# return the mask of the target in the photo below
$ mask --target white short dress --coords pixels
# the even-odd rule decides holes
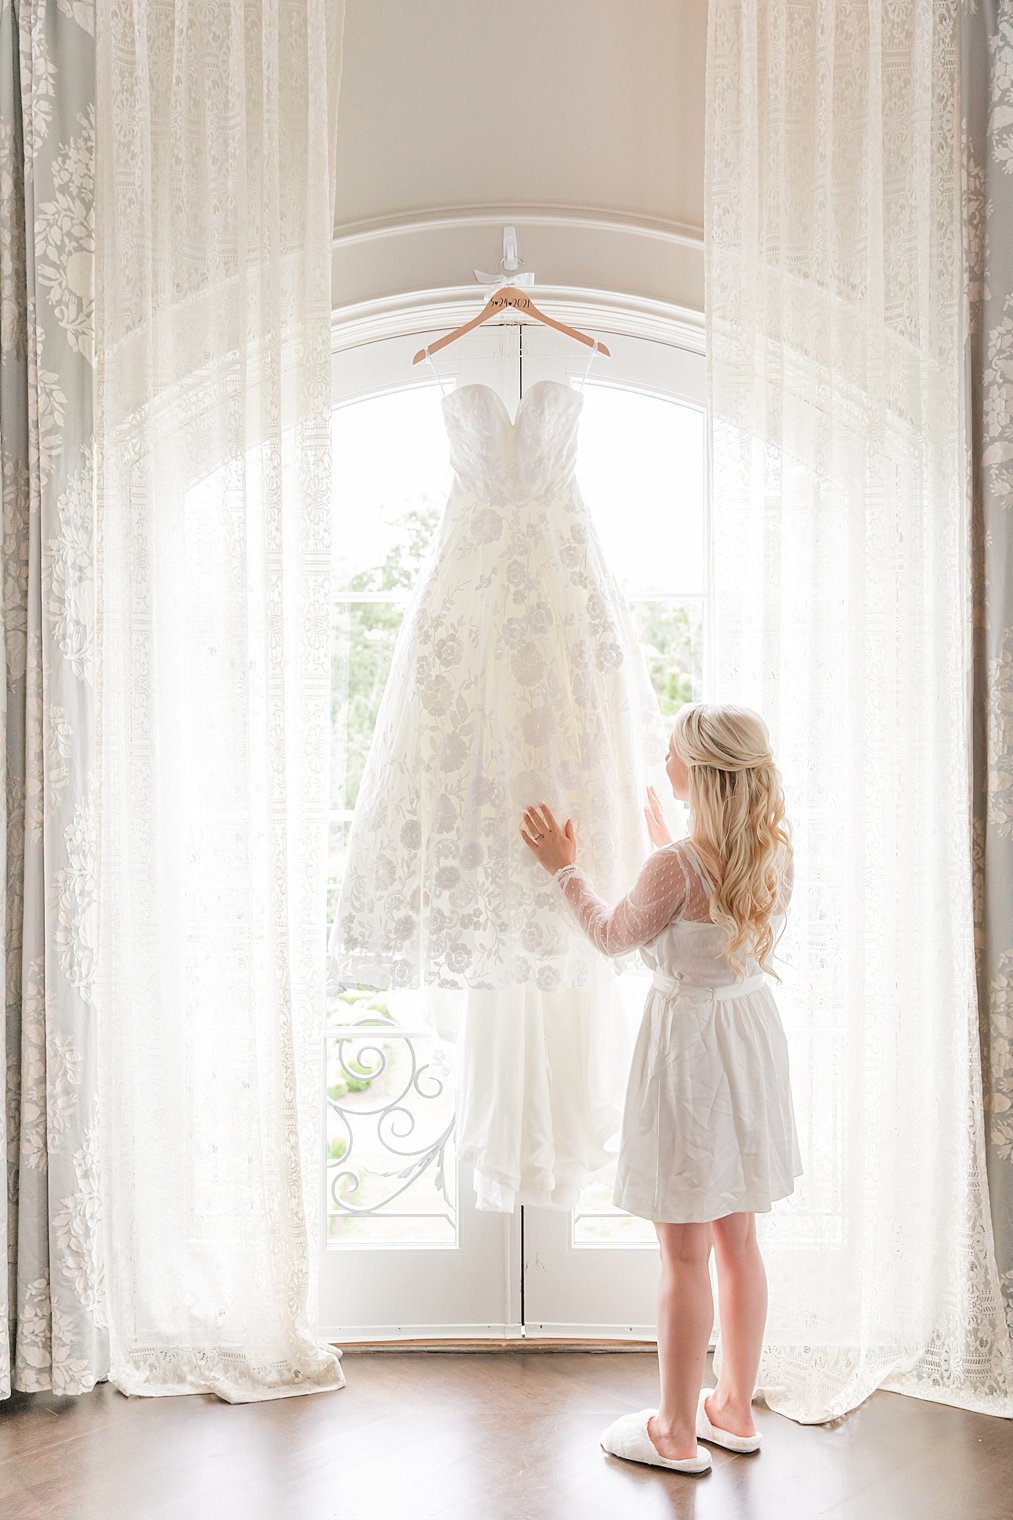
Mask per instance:
[[[792,1101],[787,1043],[769,978],[752,956],[742,955],[747,979],[740,981],[723,951],[728,939],[724,927],[709,921],[709,896],[714,889],[691,842],[684,838],[652,854],[630,894],[613,908],[600,900],[580,867],[563,867],[555,876],[584,930],[605,954],[615,957],[637,947],[654,974],[633,1053],[627,1086],[613,1201],[622,1210],[655,1222],[706,1222],[734,1212],[768,1212],[774,1202],[791,1194],[803,1169]],[[792,887],[789,867],[773,927],[779,931]]]

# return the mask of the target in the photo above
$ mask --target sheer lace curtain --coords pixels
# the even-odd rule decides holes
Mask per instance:
[[[0,1399],[17,1390],[73,1395],[91,1388],[107,1367],[99,1189],[94,929],[95,873],[93,474],[94,43],[91,6],[0,2],[0,460],[3,494],[0,630],[4,669],[0,687],[0,759],[4,860],[0,934],[5,980],[0,1150],[5,1184],[0,1215]]]
[[[756,1388],[771,1407],[804,1423],[832,1420],[879,1387],[995,1414],[1013,1414],[1013,1367],[1000,1296],[987,1196],[974,970],[969,809],[969,523],[961,413],[963,259],[960,192],[958,3],[912,0],[881,7],[854,0],[802,7],[783,0],[709,0],[705,243],[713,485],[717,692],[761,709],[770,724],[794,826],[796,877],[779,998],[790,1046],[805,1173],[794,1196],[757,1221],[771,1285],[766,1340]]]
[[[206,1390],[236,1402],[342,1386],[339,1352],[315,1340],[321,1122],[320,1054],[323,1027],[330,552],[330,255],[342,7],[327,0],[242,6],[222,0],[99,0],[97,7],[97,571],[98,925],[110,1378],[126,1394],[175,1394]]]

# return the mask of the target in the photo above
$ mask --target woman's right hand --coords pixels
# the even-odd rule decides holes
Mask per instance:
[[[665,819],[657,792],[650,785],[647,789],[647,796],[648,804],[644,810],[650,840],[654,846],[660,848],[672,842],[672,837]]]

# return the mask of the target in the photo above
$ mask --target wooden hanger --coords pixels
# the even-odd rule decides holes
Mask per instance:
[[[570,337],[596,349],[599,354],[610,358],[610,351],[605,345],[577,330],[544,314],[533,303],[530,297],[515,285],[507,285],[493,294],[476,317],[428,346],[428,352],[430,356],[476,327],[502,310],[513,307]],[[426,358],[427,349],[420,349],[411,361],[415,364]]]

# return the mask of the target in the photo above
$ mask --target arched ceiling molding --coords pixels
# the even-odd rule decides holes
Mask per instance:
[[[486,206],[456,207],[450,206],[430,208],[395,217],[383,217],[347,223],[335,229],[334,243],[344,245],[375,240],[392,234],[410,235],[419,230],[443,230],[449,227],[465,225],[476,227],[545,223],[554,224],[565,222],[575,227],[596,230],[604,228],[702,248],[703,238],[702,228],[685,223],[652,217],[633,217],[601,208],[571,206],[525,205],[512,207],[499,204]]]
[[[573,301],[592,292],[606,293],[618,307],[628,306],[631,317],[644,302],[645,317],[655,308],[684,314],[691,327],[703,308],[703,234],[699,228],[655,218],[633,217],[589,207],[475,206],[465,208],[441,207],[343,225],[333,240],[332,283],[336,308],[365,310],[410,296],[415,307],[420,294],[442,306],[435,325],[443,321],[442,304],[463,300],[465,316],[483,289],[472,277],[473,269],[498,270],[502,247],[502,227],[515,226],[523,270],[534,270],[539,304],[552,300]]]

